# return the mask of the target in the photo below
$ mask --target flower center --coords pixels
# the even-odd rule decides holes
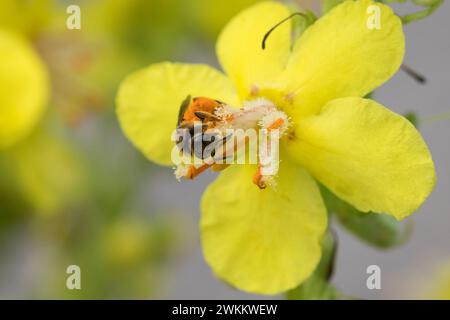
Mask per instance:
[[[194,110],[195,117],[189,117],[189,121],[184,121],[178,128],[189,128],[189,136],[194,136],[187,143],[177,138],[177,146],[179,151],[183,153],[183,161],[179,163],[175,169],[177,179],[185,178],[191,180],[209,168],[215,171],[221,171],[231,164],[258,164],[258,169],[254,176],[253,181],[259,188],[263,189],[270,185],[274,186],[279,164],[279,141],[287,132],[290,122],[288,116],[280,110],[269,100],[260,98],[255,100],[245,102],[244,107],[237,109],[226,104],[204,98],[194,98],[193,103],[188,107],[186,113]],[[209,106],[207,111],[199,105],[199,101],[214,101],[217,105],[212,109]]]

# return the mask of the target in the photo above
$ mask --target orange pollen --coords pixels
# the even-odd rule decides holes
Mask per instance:
[[[273,130],[280,128],[284,123],[284,120],[280,118],[278,119],[266,129],[270,130],[268,131]]]

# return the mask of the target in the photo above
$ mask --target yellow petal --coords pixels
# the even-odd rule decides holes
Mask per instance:
[[[209,66],[203,65],[175,64],[167,62],[152,65],[134,73],[125,79],[119,89],[117,100],[117,111],[120,123],[125,133],[138,149],[142,151],[150,160],[162,165],[172,165],[171,156],[171,151],[174,145],[171,141],[171,136],[176,127],[178,112],[182,102],[189,94],[193,97],[202,96],[220,100],[231,104],[236,103],[236,99],[231,82],[222,74]]]
[[[390,7],[368,0],[348,1],[336,7],[310,27],[298,40],[290,57],[283,79],[286,94],[294,107],[291,113],[301,115],[318,112],[323,105],[332,99],[353,96],[363,97],[389,79],[398,69],[401,64],[404,54],[404,36],[400,19],[393,13]],[[380,29],[369,29],[368,24],[373,26],[374,13],[379,9],[373,9],[379,7]]]
[[[432,191],[435,183],[435,173],[433,161],[426,144],[420,134],[410,122],[403,117],[392,112],[374,101],[360,98],[341,98],[329,102],[318,115],[307,117],[297,123],[295,136],[286,142],[288,149],[293,157],[338,196],[364,212],[370,211],[390,214],[399,220],[409,215],[421,205]]]
[[[281,164],[276,188],[258,189],[252,182],[252,176],[256,170],[254,166],[235,165],[225,170],[215,182],[207,188],[202,200],[201,238],[205,259],[219,278],[242,290],[259,294],[277,294],[297,286],[312,274],[320,258],[320,241],[327,224],[326,211],[316,183],[305,171],[294,164],[287,158]]]
[[[31,46],[23,39],[15,34],[0,30],[0,149],[10,146],[27,135],[34,127],[42,115],[47,103],[49,92],[49,84],[48,75],[45,66]]]
[[[263,51],[261,45],[265,33],[281,20],[287,17],[290,13],[287,7],[279,3],[273,2],[262,2],[251,7],[243,11],[230,21],[221,34],[217,43],[217,54],[221,64],[224,69],[237,86],[240,98],[246,100],[251,92],[256,93],[258,88],[270,86],[272,81],[283,69],[286,63],[289,53],[291,42],[291,27],[288,22],[276,29],[267,41],[267,48]]]

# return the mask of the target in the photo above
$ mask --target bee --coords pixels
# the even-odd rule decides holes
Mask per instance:
[[[185,100],[182,103],[180,107],[178,116],[177,127],[181,129],[186,128],[193,131],[195,121],[196,122],[201,122],[204,129],[212,128],[215,123],[222,120],[214,114],[217,108],[223,107],[224,103],[220,101],[208,98],[202,97],[196,97],[192,99],[191,96],[187,96]]]
[[[177,146],[182,147],[184,152],[203,160],[205,159],[205,150],[208,146],[212,152],[208,157],[210,156],[214,157],[214,147],[219,143],[226,141],[224,138],[221,139],[217,132],[210,131],[223,120],[214,113],[217,109],[225,106],[224,102],[204,97],[194,97],[188,96],[181,104],[179,111],[177,122],[177,129],[188,129],[191,139],[187,142],[180,144],[183,137],[178,137]],[[194,146],[196,142],[200,142],[201,148],[195,148]],[[218,170],[222,168],[222,166],[212,165],[213,168]],[[205,169],[211,166],[211,165],[205,165]],[[201,126],[201,128],[196,128],[196,126]],[[194,175],[198,175],[196,171]]]

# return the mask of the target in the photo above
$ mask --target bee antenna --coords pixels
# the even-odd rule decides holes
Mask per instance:
[[[267,32],[264,36],[262,42],[262,49],[265,50],[266,46],[266,42],[271,33],[277,28],[285,22],[289,20],[298,15],[299,16],[301,16],[307,19],[308,19],[308,16],[303,13],[299,12],[296,12],[279,22],[268,31]]]
[[[404,72],[410,76],[418,82],[422,84],[425,84],[426,82],[426,77],[422,75],[410,67],[402,63],[401,68]]]

